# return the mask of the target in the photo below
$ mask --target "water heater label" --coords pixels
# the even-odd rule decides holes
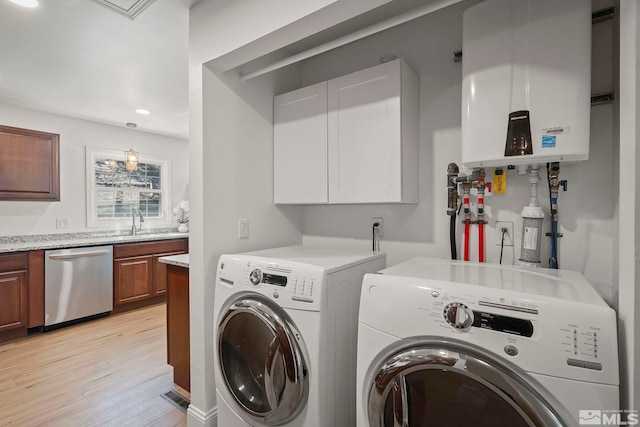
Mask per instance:
[[[557,140],[556,139],[556,135],[543,135],[542,138],[542,148],[555,148]]]
[[[569,126],[558,126],[554,127],[548,128],[543,129],[543,134],[546,135],[568,134],[570,129]]]

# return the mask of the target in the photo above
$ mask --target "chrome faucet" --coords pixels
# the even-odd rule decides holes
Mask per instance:
[[[132,211],[132,235],[136,235],[137,231],[141,231],[142,229],[142,224],[144,221],[143,212],[139,209],[135,209],[137,210]],[[139,228],[137,228],[135,222],[135,217],[138,213],[140,220]]]

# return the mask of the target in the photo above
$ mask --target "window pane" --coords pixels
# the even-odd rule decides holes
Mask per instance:
[[[96,193],[97,199],[97,214],[98,218],[114,218],[115,212],[115,199],[116,193],[108,191],[102,191],[98,190]]]
[[[145,217],[152,218],[160,218],[162,214],[161,204],[162,200],[161,193],[147,192],[138,192],[134,190],[111,191],[107,190],[96,190],[97,202],[97,217],[100,219],[117,219],[129,217],[135,210],[140,209]]]
[[[120,187],[128,185],[128,175],[125,170],[124,161],[117,161],[112,159],[102,158],[96,158],[94,166],[95,179],[97,187]]]
[[[139,192],[140,198],[139,203],[139,207],[143,213],[147,217],[154,218],[158,218],[162,216],[161,201],[161,193],[149,192]]]
[[[135,188],[145,189],[150,188],[150,184],[144,172],[139,169],[139,170],[130,174],[130,179],[128,187]]]
[[[161,186],[161,182],[160,177],[149,177],[150,183],[150,189],[159,190]]]
[[[161,190],[161,181],[162,169],[161,165],[148,163],[149,164],[144,164],[145,168],[146,176],[146,182],[149,184],[147,188],[157,190]]]
[[[109,159],[104,157],[96,157],[94,167],[96,187],[136,188],[161,190],[161,165],[148,163],[138,163],[138,171],[132,172],[126,171],[124,160]]]

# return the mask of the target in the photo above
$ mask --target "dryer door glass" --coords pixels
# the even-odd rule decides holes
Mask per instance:
[[[303,407],[307,397],[308,389],[307,369],[300,346],[296,338],[299,334],[285,312],[267,300],[257,297],[245,298],[231,305],[220,321],[218,333],[218,354],[221,369],[226,385],[245,415],[266,425],[277,425],[288,421],[295,417]]]
[[[510,427],[559,426],[563,425],[549,409],[543,405],[537,395],[523,384],[519,384],[486,361],[468,355],[439,348],[412,348],[395,354],[383,363],[374,378],[369,391],[368,416],[371,427],[418,427],[441,426]]]

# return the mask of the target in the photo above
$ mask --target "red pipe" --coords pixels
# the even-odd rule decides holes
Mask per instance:
[[[484,225],[485,224],[482,223],[478,224],[478,231],[479,245],[478,260],[480,262],[485,262],[484,259]]]
[[[469,253],[470,231],[470,215],[469,206],[470,200],[468,192],[465,192],[463,199],[463,205],[465,209],[465,219],[464,224],[465,222],[464,233],[464,261],[470,261]]]
[[[470,228],[470,224],[467,222],[465,222],[464,235],[464,261],[469,261],[469,244]]]
[[[485,262],[484,257],[484,223],[483,218],[484,216],[483,213],[479,215],[478,222],[478,262]],[[479,195],[478,200],[478,206],[483,212],[484,204],[484,197]]]

